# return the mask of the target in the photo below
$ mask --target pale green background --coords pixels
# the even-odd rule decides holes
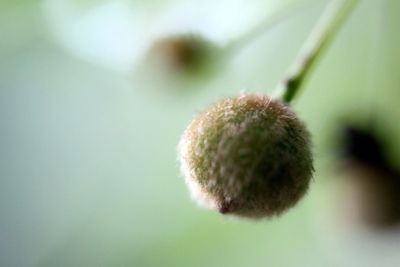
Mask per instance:
[[[241,91],[270,93],[281,78],[327,1],[311,1],[277,26],[262,35],[233,59],[216,77],[198,88],[185,91],[154,90],[136,82],[130,73],[157,32],[194,29],[221,46],[245,32],[264,17],[295,1],[269,0],[181,1],[131,1],[81,0],[11,1],[0,0],[0,266],[223,266],[262,267],[297,266],[400,266],[400,233],[394,231],[381,236],[360,233],[344,223],[342,210],[347,208],[335,183],[339,176],[335,171],[335,133],[341,120],[350,116],[353,120],[364,121],[373,116],[391,138],[390,152],[394,162],[400,162],[400,106],[400,0],[362,0],[317,65],[294,108],[312,131],[316,164],[316,173],[308,195],[294,208],[279,218],[255,222],[224,217],[214,212],[202,209],[192,202],[180,172],[175,149],[181,133],[194,114],[219,98],[236,94]]]

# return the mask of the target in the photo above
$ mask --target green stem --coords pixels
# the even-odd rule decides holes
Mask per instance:
[[[329,4],[309,36],[304,45],[301,49],[294,63],[289,70],[288,74],[284,80],[280,83],[276,89],[276,97],[287,103],[291,102],[300,90],[306,78],[320,54],[338,30],[356,2],[358,0],[331,0],[333,1]]]

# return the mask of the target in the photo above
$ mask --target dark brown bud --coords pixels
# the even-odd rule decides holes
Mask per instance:
[[[371,129],[352,125],[347,127],[346,125],[342,140],[341,171],[345,176],[349,191],[349,199],[353,202],[351,206],[356,207],[357,219],[365,225],[378,229],[389,229],[400,224],[400,173],[390,162],[386,154],[384,139]]]
[[[243,94],[236,97],[225,99],[211,106],[196,116],[185,131],[181,139],[179,147],[182,170],[192,194],[204,206],[218,210],[222,213],[254,218],[267,217],[280,214],[297,203],[307,191],[313,170],[312,155],[310,147],[310,136],[305,126],[288,106],[278,100],[274,100],[267,96],[250,94]]]
[[[149,50],[147,54],[146,60],[150,62],[152,66],[160,68],[163,71],[168,71],[173,73],[190,74],[195,74],[202,71],[208,67],[212,62],[213,57],[217,49],[212,43],[196,35],[180,35],[176,36],[171,36],[163,38],[155,42]]]

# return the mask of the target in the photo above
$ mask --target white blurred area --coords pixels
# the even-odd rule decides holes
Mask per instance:
[[[164,1],[162,5],[144,1],[100,1],[85,5],[78,1],[58,0],[45,0],[42,5],[47,21],[52,33],[60,45],[75,55],[89,61],[117,71],[129,71],[141,58],[146,50],[157,37],[170,34],[189,33],[196,33],[218,44],[223,45],[247,31],[265,17],[277,11],[292,1],[254,1],[250,2],[243,0],[227,0],[217,1],[213,0],[193,1]]]

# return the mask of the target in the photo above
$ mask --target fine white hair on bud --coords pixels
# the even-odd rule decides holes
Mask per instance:
[[[225,99],[209,107],[194,118],[184,132],[179,143],[179,156],[181,163],[181,169],[193,197],[203,206],[217,210],[221,213],[253,218],[269,217],[280,214],[297,203],[300,198],[306,193],[313,171],[313,164],[309,133],[303,123],[289,107],[281,101],[272,99],[268,96],[252,94],[242,94],[235,97]]]

